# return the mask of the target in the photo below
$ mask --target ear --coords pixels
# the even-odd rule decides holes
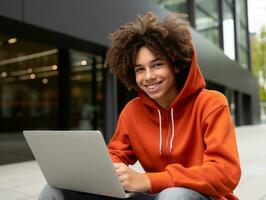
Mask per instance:
[[[175,67],[174,71],[176,72],[174,73],[179,73],[180,69],[181,68]]]

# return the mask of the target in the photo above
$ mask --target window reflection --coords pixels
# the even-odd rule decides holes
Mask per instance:
[[[246,51],[242,48],[240,48],[239,55],[239,61],[241,65],[243,68],[248,69],[248,56]]]
[[[239,13],[241,24],[242,22],[245,27],[247,23],[246,16],[247,16],[246,9],[247,4],[246,6],[246,0],[239,0],[237,1],[239,5],[238,9],[239,7]]]
[[[238,43],[239,61],[242,67],[246,69],[248,69],[249,58],[248,55],[248,31],[246,15],[247,16],[246,10],[247,2],[243,0],[239,0],[237,1],[238,3],[237,16],[239,16],[237,23],[238,29],[237,36],[238,34]]]
[[[235,38],[234,31],[235,33],[234,27],[233,8],[232,4],[227,1],[223,1],[223,9],[224,7],[223,14],[223,35],[224,39],[223,40],[224,52],[230,59],[234,60],[235,58]]]
[[[103,59],[101,56],[90,54],[85,52],[75,51],[70,51],[71,55],[71,113],[72,122],[71,127],[73,129],[96,129],[103,130],[103,94]]]
[[[0,113],[1,122],[0,132],[17,132],[26,129],[38,129],[53,128],[57,127],[57,115],[58,109],[57,105],[58,99],[57,90],[58,86],[57,81],[58,77],[57,62],[58,57],[57,50],[52,47],[45,45],[23,40],[19,38],[12,36],[0,34],[0,39],[2,44],[0,48]]]
[[[241,26],[240,25],[239,38],[240,40],[239,41],[240,45],[244,48],[247,48],[247,31],[245,27]]]
[[[206,16],[208,15],[210,17],[217,20],[218,18],[218,0],[195,0],[196,7],[203,11],[204,13],[205,11]]]
[[[163,7],[171,11],[184,13],[188,13],[187,2],[187,0],[154,0],[155,2],[159,4]]]
[[[231,117],[234,123],[236,124],[236,102],[235,91],[231,89],[227,88],[226,87],[225,94],[227,98],[228,102],[228,104],[230,109],[231,115]]]
[[[220,46],[219,41],[220,36],[219,34],[219,30],[218,11],[218,1],[216,0],[208,1],[210,0],[195,0],[195,18],[196,29],[203,35],[208,39],[218,46]]]

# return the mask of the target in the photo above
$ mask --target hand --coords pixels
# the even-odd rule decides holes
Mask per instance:
[[[150,180],[146,174],[139,173],[130,168],[126,165],[123,163],[114,163],[115,169],[119,179],[124,189],[124,190],[134,192],[146,192],[150,190],[151,186]]]

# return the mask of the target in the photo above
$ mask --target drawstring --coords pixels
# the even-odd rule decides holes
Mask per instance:
[[[170,155],[172,152],[173,145],[174,133],[175,135],[174,126],[174,110],[175,109],[171,108],[171,123],[172,127],[171,125],[172,131],[170,145]],[[159,145],[160,155],[162,155],[162,120],[161,113],[159,109],[157,109],[158,114],[159,118],[159,125],[160,137],[160,141]]]
[[[160,136],[160,144],[159,145],[160,155],[162,155],[162,120],[160,111],[158,108],[157,112],[158,111],[159,118],[159,122]]]
[[[175,135],[174,128],[174,121],[173,108],[171,108],[171,116],[172,130],[171,140],[170,147],[170,153],[171,155],[173,145],[174,133]]]

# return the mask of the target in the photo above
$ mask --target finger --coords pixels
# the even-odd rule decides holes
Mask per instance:
[[[116,169],[121,167],[126,164],[122,163],[113,163],[113,164],[115,168]]]
[[[117,164],[119,165],[115,165],[115,171],[120,174],[121,173],[127,173],[127,172],[129,168],[124,164]]]
[[[115,170],[116,174],[119,176],[123,175],[126,171],[125,170],[123,167],[116,167]]]
[[[127,175],[123,174],[119,174],[121,175],[118,175],[118,179],[119,181],[122,185],[122,187],[124,183],[127,182]]]
[[[125,174],[124,170],[121,170],[120,168],[115,170],[117,175],[119,176],[123,176],[121,175]]]

